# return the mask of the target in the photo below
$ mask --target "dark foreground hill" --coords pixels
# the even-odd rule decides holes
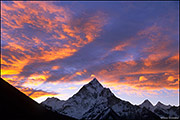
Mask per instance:
[[[44,107],[39,104],[24,94],[8,83],[2,79],[0,79],[0,120],[73,120],[75,119],[64,115],[58,114],[55,112],[53,112],[44,108]]]

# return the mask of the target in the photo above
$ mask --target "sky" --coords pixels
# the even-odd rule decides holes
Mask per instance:
[[[152,2],[138,1],[134,2],[130,1],[124,1],[100,2],[96,1],[92,2],[85,1],[85,2],[72,1],[74,2],[56,1],[49,2],[41,1],[15,1],[7,2],[3,1],[1,4],[1,77],[21,91],[39,103],[43,101],[48,97],[56,97],[62,100],[66,100],[74,94],[85,84],[96,78],[104,87],[108,87],[119,98],[128,101],[133,104],[141,104],[145,99],[149,99],[154,105],[159,101],[165,104],[179,105],[179,44],[179,5],[177,1]]]

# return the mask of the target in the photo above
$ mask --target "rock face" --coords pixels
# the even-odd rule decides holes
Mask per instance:
[[[145,100],[142,104],[138,105],[142,108],[145,108],[153,112],[157,115],[162,118],[174,118],[172,117],[176,118],[179,118],[179,105],[178,107],[169,105],[164,105],[163,103],[159,102],[154,106],[147,100]]]
[[[146,99],[141,105],[138,105],[142,108],[145,107],[147,109],[153,111],[154,107],[150,101]]]
[[[74,118],[73,118],[53,112],[49,110],[48,110],[30,98],[2,79],[0,79],[0,114],[1,120],[62,120],[74,120]]]
[[[58,100],[57,98],[49,98],[43,102],[41,104],[61,114],[67,115],[78,119],[112,119],[120,119],[135,120],[139,119],[144,120],[149,120],[160,119],[157,115],[150,111],[145,108],[142,108],[138,106],[133,105],[130,103],[126,101],[124,101],[118,98],[113,94],[109,88],[105,88],[100,84],[96,78],[95,77],[92,81],[85,85],[75,94],[72,97],[65,101]]]
[[[115,112],[113,112],[115,111],[110,108],[108,108],[104,110],[99,114],[98,115],[95,119],[100,120],[118,120],[119,119],[119,115]]]

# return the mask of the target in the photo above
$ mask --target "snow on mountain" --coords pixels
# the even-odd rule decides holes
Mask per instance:
[[[179,119],[179,107],[167,105],[165,105],[160,102],[159,102],[155,105],[154,109],[154,113],[156,114],[160,117],[178,117]]]
[[[119,117],[116,112],[115,112],[110,108],[106,108],[108,109],[103,109],[105,110],[101,111],[101,113],[97,115],[98,116],[94,118],[97,120],[118,120],[119,118]]]
[[[167,109],[169,109],[173,106],[169,105],[164,105],[163,103],[159,102],[155,105],[155,109],[158,108]]]
[[[159,102],[154,106],[148,101],[150,100],[145,100],[142,104],[138,105],[142,108],[145,108],[153,112],[160,117],[178,117],[179,119],[179,107],[168,105],[164,105],[163,103]]]
[[[154,107],[150,101],[146,99],[143,103],[139,105],[141,108],[145,107],[147,109],[153,111],[154,109]]]
[[[57,98],[53,97],[51,98],[47,98],[43,103],[43,105],[47,105],[45,106],[49,108],[47,109],[50,109],[54,111],[59,108],[63,106],[62,105],[66,102],[64,100],[60,100]]]
[[[103,89],[103,87],[95,77],[94,79],[84,86],[88,89],[89,92],[93,93],[97,93],[97,94],[101,93],[101,92]]]
[[[57,101],[57,100],[53,98],[53,99],[50,98],[43,102],[42,104],[46,104],[44,105],[52,107],[53,110],[55,110],[60,113],[65,114],[66,114],[75,118],[80,119],[86,111],[87,112],[95,103],[99,102],[103,102],[105,100],[101,98],[100,99],[99,96],[101,92],[104,88],[103,87],[97,80],[98,79],[93,79],[92,81],[82,87],[79,91],[79,92],[74,95],[65,102]],[[98,97],[99,99],[95,99]]]
[[[67,115],[78,119],[95,119],[100,117],[104,118],[106,116],[107,118],[111,116],[112,117],[117,117],[117,116],[122,119],[148,119],[146,118],[153,119],[158,119],[158,116],[157,116],[149,110],[140,108],[139,106],[135,106],[130,103],[126,101],[124,101],[118,98],[113,94],[109,88],[105,88],[100,84],[96,78],[95,77],[92,81],[85,85],[75,94],[67,100],[66,101],[62,101],[58,100],[55,98],[49,98],[43,102],[42,103],[44,106],[52,108],[52,110],[56,111],[61,114]]]

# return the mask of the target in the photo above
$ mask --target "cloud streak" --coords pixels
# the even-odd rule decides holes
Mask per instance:
[[[54,92],[49,92],[41,90],[31,89],[33,88],[19,86],[15,86],[16,88],[25,94],[33,99],[38,98],[44,96],[54,96],[58,94]]]

